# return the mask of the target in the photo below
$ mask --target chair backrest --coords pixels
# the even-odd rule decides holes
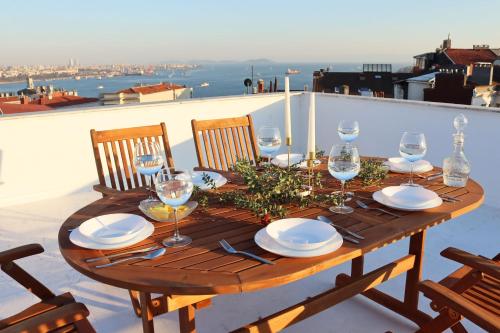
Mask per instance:
[[[243,117],[205,120],[192,120],[192,128],[193,134],[199,166],[221,170],[227,170],[236,163],[237,159],[246,159],[254,163],[257,161],[258,153],[252,118],[248,115]]]
[[[165,123],[161,123],[157,125],[97,131],[93,129],[90,131],[93,149],[99,181],[100,184],[118,190],[126,190],[145,185],[145,178],[136,171],[133,161],[135,144],[139,142],[154,142],[158,143],[165,153],[166,163],[168,167],[174,167],[173,160],[167,134]],[[106,169],[108,176],[106,178]]]

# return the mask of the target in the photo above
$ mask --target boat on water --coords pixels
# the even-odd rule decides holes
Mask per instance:
[[[104,88],[103,85],[99,85],[98,84],[97,89],[103,89]]]
[[[291,75],[295,74],[299,74],[301,73],[300,70],[296,69],[292,69],[288,68],[287,72],[285,73]]]
[[[74,78],[75,80],[79,80],[82,78],[79,76],[75,76]]]
[[[200,84],[200,87],[208,87],[209,85],[209,83],[208,82],[204,82]]]

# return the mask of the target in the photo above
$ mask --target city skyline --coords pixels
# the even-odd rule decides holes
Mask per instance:
[[[338,1],[322,1],[275,3],[260,1],[249,3],[225,1],[213,3],[198,1],[183,2],[175,1],[166,3],[155,1],[143,3],[139,9],[134,1],[106,1],[66,2],[64,8],[57,1],[46,1],[43,6],[32,7],[27,3],[8,2],[3,4],[4,17],[2,25],[8,33],[3,36],[3,51],[0,57],[0,65],[67,64],[70,58],[77,59],[83,65],[96,64],[129,63],[143,64],[168,62],[243,61],[250,59],[265,58],[278,62],[320,62],[333,63],[352,62],[411,63],[413,55],[434,50],[450,32],[454,47],[469,48],[474,44],[489,44],[493,47],[500,47],[500,38],[495,25],[496,13],[500,12],[500,3],[480,1],[458,7],[453,1],[447,0],[434,3],[429,0],[421,1],[409,10],[407,4],[391,0],[378,7],[366,0],[349,3]],[[481,19],[465,25],[479,15]]]

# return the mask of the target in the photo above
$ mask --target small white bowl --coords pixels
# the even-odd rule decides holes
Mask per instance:
[[[290,218],[275,221],[269,224],[266,229],[268,235],[281,245],[294,250],[305,250],[303,251],[318,249],[326,244],[335,237],[337,231],[329,224],[316,220],[301,218]]]
[[[84,222],[78,228],[79,232],[85,237],[99,243],[106,244],[112,244],[125,242],[133,238],[144,229],[148,221],[139,215],[119,213],[120,214],[109,214],[95,217]]]

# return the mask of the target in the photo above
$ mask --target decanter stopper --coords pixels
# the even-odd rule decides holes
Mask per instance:
[[[463,133],[463,132],[466,127],[468,123],[468,120],[464,114],[460,114],[454,118],[454,122],[453,123],[457,133]]]

